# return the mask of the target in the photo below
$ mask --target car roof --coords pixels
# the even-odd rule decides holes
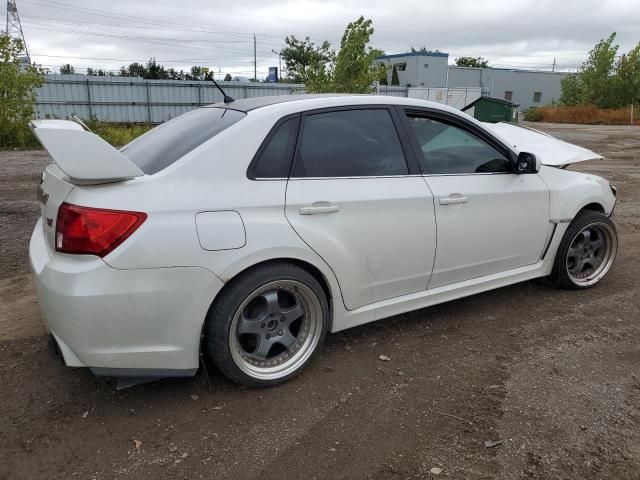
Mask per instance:
[[[351,94],[345,94],[330,93],[326,94],[305,94],[265,96],[250,98],[240,99],[227,103],[222,102],[205,106],[205,108],[222,108],[240,111],[245,113],[249,111],[268,106],[283,103],[304,100],[309,100],[313,99],[352,96],[356,96]]]

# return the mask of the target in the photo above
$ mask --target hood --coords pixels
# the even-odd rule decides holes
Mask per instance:
[[[530,128],[507,123],[487,123],[483,122],[483,126],[492,133],[513,147],[518,153],[523,152],[533,153],[545,165],[560,167],[570,164],[590,160],[601,160],[603,157],[588,149],[563,141],[545,133]]]

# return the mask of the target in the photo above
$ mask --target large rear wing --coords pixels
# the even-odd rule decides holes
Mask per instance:
[[[40,144],[44,147],[61,170],[68,176],[71,183],[78,184],[97,184],[121,181],[144,175],[139,168],[117,149],[98,136],[86,130],[78,123],[68,120],[32,120],[29,125]]]

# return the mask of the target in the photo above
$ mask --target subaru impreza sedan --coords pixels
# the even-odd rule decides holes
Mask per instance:
[[[244,99],[195,109],[159,126],[118,150],[74,121],[34,120],[30,127],[55,162],[44,170],[39,193],[42,213],[30,241],[30,259],[46,328],[68,367],[88,367],[97,375],[142,379],[195,375],[202,352],[210,357],[222,373],[234,382],[253,387],[272,386],[298,375],[319,350],[327,333],[538,277],[549,277],[562,288],[585,289],[602,281],[616,259],[617,233],[611,218],[616,200],[616,189],[602,178],[565,169],[572,162],[602,158],[593,152],[529,129],[510,124],[484,124],[453,108],[421,100],[378,96],[299,95]]]

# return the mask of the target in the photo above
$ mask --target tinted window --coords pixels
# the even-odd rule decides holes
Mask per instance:
[[[280,124],[268,140],[268,142],[261,151],[252,168],[251,175],[254,178],[287,178],[289,174],[290,163],[293,152],[298,121],[298,118],[292,118]]]
[[[203,143],[246,116],[244,113],[232,110],[217,108],[199,108],[188,112],[160,125],[123,147],[121,152],[140,168],[145,174],[153,174],[165,168]]]
[[[403,175],[409,173],[398,135],[388,110],[377,109],[338,111],[312,115],[305,117],[299,151],[294,177],[333,177]]]
[[[409,116],[409,122],[422,150],[423,157],[420,162],[423,171],[436,174],[478,173],[507,172],[511,171],[510,164],[506,157],[494,148],[473,134],[455,126],[427,118],[414,116]]]

